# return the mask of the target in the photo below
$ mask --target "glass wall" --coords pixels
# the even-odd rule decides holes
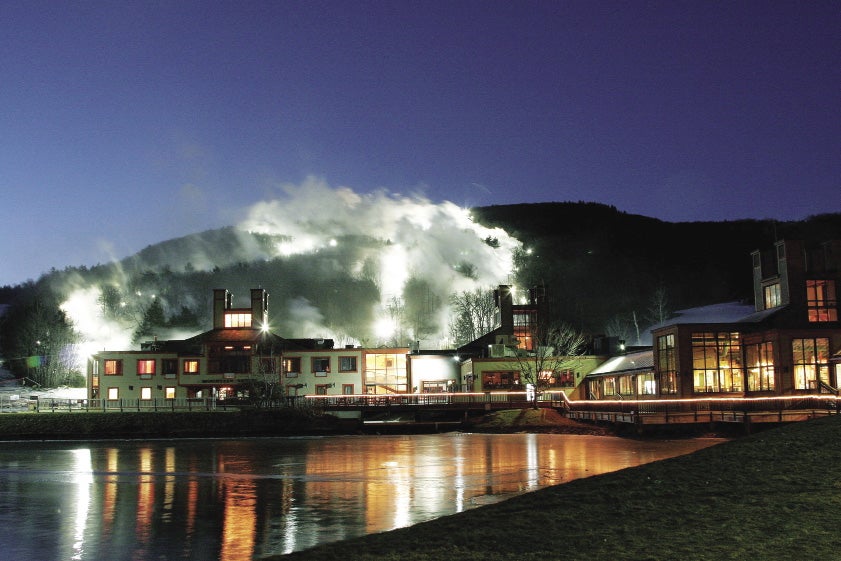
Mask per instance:
[[[829,338],[807,338],[805,339],[792,339],[792,346],[795,389],[818,390],[819,380],[829,385]]]
[[[743,372],[741,342],[739,333],[729,332],[700,332],[692,334],[693,388],[696,393],[725,392],[738,392],[743,390]]]
[[[775,386],[775,370],[773,342],[764,342],[758,344],[746,346],[747,376],[748,374],[747,391],[767,391],[774,390]]]

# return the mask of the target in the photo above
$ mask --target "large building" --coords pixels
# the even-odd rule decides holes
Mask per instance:
[[[841,282],[841,241],[836,240],[813,245],[791,240],[777,242],[770,250],[752,252],[754,310],[741,318],[725,321],[710,320],[689,322],[678,319],[652,329],[653,348],[647,353],[641,353],[633,360],[617,360],[603,365],[587,377],[587,396],[596,399],[634,398],[749,397],[807,394],[826,392],[836,393],[841,381],[841,327],[836,289]]]
[[[211,399],[220,400],[270,398],[278,395],[329,394],[373,394],[412,392],[408,347],[367,349],[353,346],[335,348],[332,339],[287,339],[269,332],[268,295],[263,289],[251,289],[249,307],[233,308],[232,296],[227,290],[218,289],[213,291],[213,329],[184,340],[151,341],[141,345],[139,350],[102,351],[93,355],[88,362],[88,398],[110,401],[140,400],[147,401],[178,399]],[[426,378],[445,385],[455,378],[455,367],[443,368],[422,369]]]

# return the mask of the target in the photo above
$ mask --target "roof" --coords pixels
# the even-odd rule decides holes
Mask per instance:
[[[590,372],[586,377],[600,376],[653,370],[654,364],[652,348],[643,351],[612,357]]]

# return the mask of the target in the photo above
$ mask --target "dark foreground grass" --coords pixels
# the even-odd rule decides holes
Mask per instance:
[[[774,560],[839,559],[841,547],[841,415],[794,424],[717,445],[686,456],[580,480],[530,493],[502,502],[398,530],[327,545],[271,559],[428,561],[433,560],[489,561],[606,560],[682,560]]]

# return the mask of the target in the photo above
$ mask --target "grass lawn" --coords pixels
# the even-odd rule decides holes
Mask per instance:
[[[273,559],[330,560],[385,560],[402,561],[451,560],[469,561],[624,560],[790,560],[835,559],[841,557],[841,415],[788,425],[731,441],[684,456],[564,484],[402,529],[331,544]]]

